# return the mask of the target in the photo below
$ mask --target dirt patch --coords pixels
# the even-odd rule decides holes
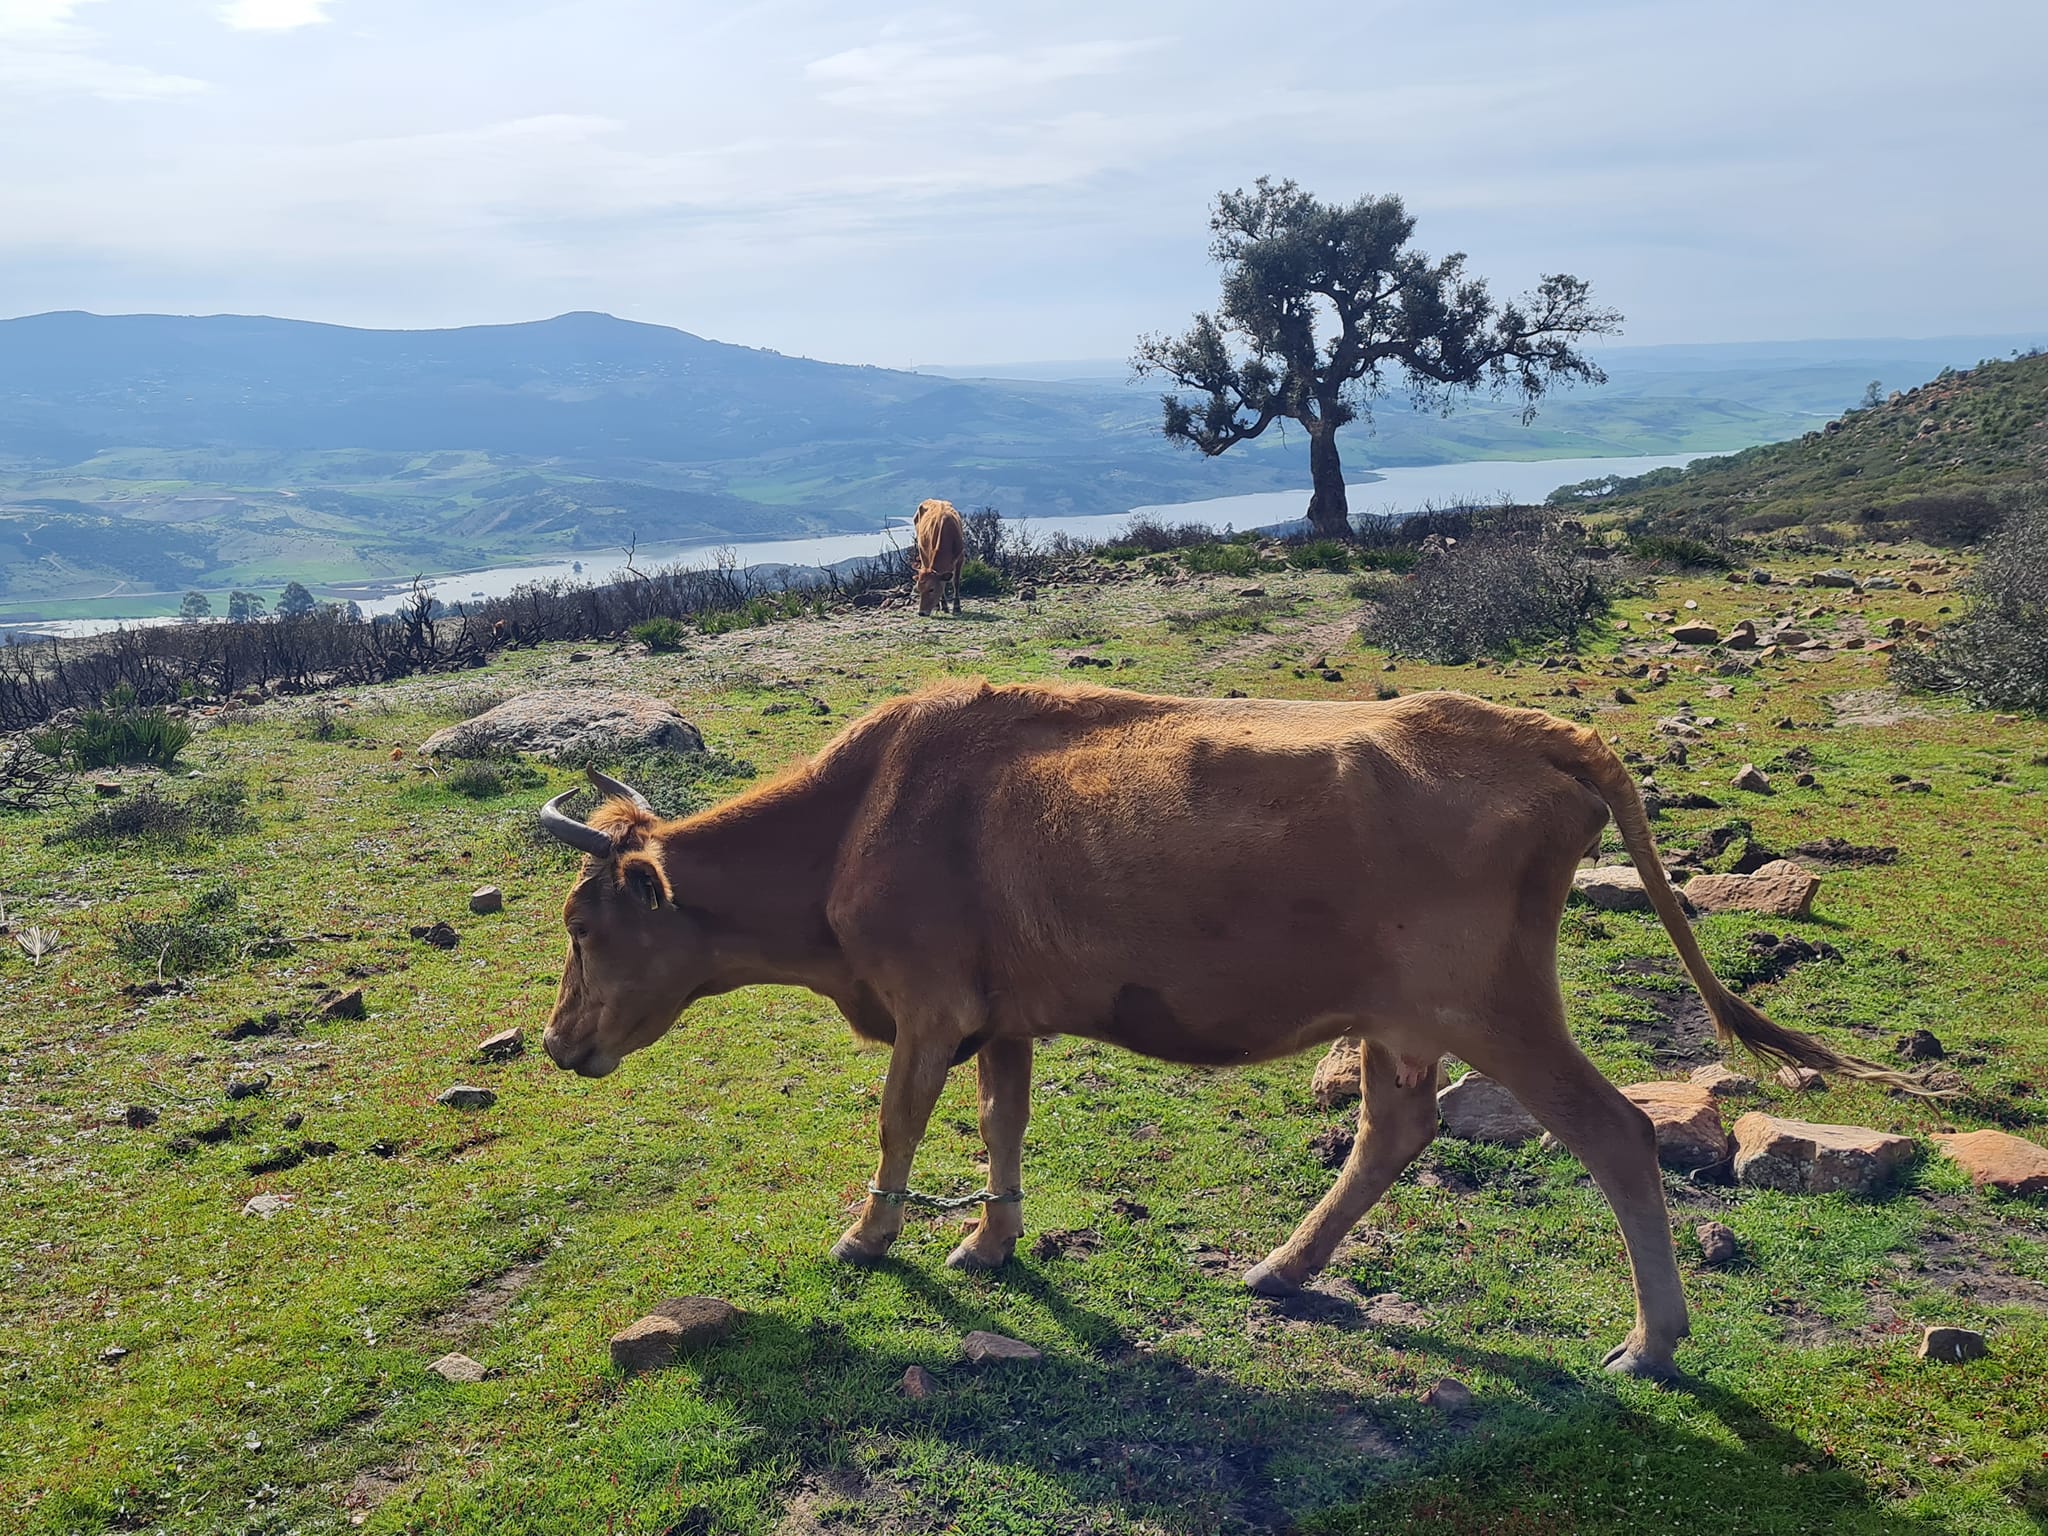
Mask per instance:
[[[534,1260],[518,1264],[496,1276],[479,1282],[470,1289],[456,1306],[429,1319],[426,1332],[435,1339],[453,1340],[467,1335],[497,1321],[516,1297],[534,1278],[540,1267],[540,1261]]]
[[[1033,1258],[1042,1261],[1085,1258],[1099,1251],[1102,1246],[1101,1234],[1093,1229],[1074,1229],[1070,1230],[1050,1230],[1041,1233],[1032,1246],[1031,1251]]]
[[[1855,691],[1827,696],[1826,701],[1834,716],[1834,725],[1849,727],[1886,727],[1912,719],[1934,718],[1932,712],[1904,700],[1894,688]]]
[[[941,1529],[934,1517],[917,1514],[901,1485],[885,1478],[874,1477],[853,1466],[836,1466],[808,1474],[789,1492],[782,1516],[771,1529],[774,1536],[844,1536],[850,1532],[874,1533],[878,1536],[912,1536]],[[697,1526],[687,1517],[670,1527],[664,1536],[681,1536],[694,1531],[712,1529],[708,1522]]]
[[[364,1470],[356,1474],[338,1500],[342,1508],[354,1515],[367,1514],[403,1491],[413,1469],[407,1463]]]
[[[1654,1063],[1661,1067],[1689,1067],[1720,1059],[1723,1053],[1707,1006],[1689,984],[1672,990],[1625,982],[1620,989],[1629,997],[1643,1004],[1649,1015],[1648,1019],[1608,1015],[1602,1022],[1620,1028],[1645,1048]],[[1640,976],[1675,975],[1676,963],[1653,959],[1620,961],[1614,968],[1615,973]]]
[[[1355,1126],[1344,1123],[1337,1123],[1324,1127],[1309,1138],[1308,1149],[1321,1166],[1327,1169],[1337,1169],[1347,1160],[1355,1140]]]
[[[1792,856],[1801,860],[1836,867],[1887,865],[1897,862],[1900,850],[1894,845],[1854,845],[1838,837],[1830,837],[1798,845],[1791,850]]]

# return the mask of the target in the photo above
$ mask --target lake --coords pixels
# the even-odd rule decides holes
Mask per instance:
[[[1385,468],[1347,487],[1354,515],[1405,513],[1435,505],[1509,498],[1522,503],[1540,502],[1552,489],[1603,475],[1632,476],[1689,463],[1696,455],[1516,460]],[[909,531],[906,522],[884,530],[794,539],[704,542],[641,546],[633,561],[642,572],[680,563],[709,566],[726,550],[742,566],[783,564],[821,566],[906,546]],[[1030,529],[1041,536],[1059,531],[1081,539],[1102,539],[1118,533],[1136,511],[1166,520],[1247,529],[1303,518],[1311,492],[1301,489],[1132,508],[1132,512],[1090,516],[1026,519]],[[529,581],[604,581],[625,569],[625,555],[616,550],[434,577],[426,585],[446,604],[504,595]],[[366,614],[393,612],[406,601],[406,592],[379,585],[323,587],[321,596],[352,598]],[[97,618],[1,626],[71,636],[165,620]]]

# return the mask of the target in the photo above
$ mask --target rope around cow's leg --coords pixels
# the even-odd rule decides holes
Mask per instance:
[[[948,1212],[980,1204],[1012,1204],[1021,1202],[1022,1190],[1000,1193],[985,1189],[974,1194],[958,1197],[939,1197],[911,1190],[884,1190],[871,1184],[867,1191],[870,1197],[890,1205],[910,1205],[942,1212]]]

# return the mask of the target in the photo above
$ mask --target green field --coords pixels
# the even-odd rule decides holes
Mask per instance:
[[[1607,1206],[1570,1156],[1438,1140],[1362,1223],[1318,1287],[1288,1304],[1251,1299],[1236,1276],[1287,1233],[1333,1177],[1316,1150],[1347,1117],[1313,1108],[1309,1058],[1233,1073],[1174,1068],[1073,1038],[1040,1046],[1020,1257],[993,1277],[944,1269],[956,1226],[916,1216],[888,1262],[856,1271],[825,1257],[871,1172],[884,1053],[857,1045],[832,1007],[802,992],[758,988],[709,1002],[603,1082],[557,1072],[536,1049],[562,962],[559,910],[575,857],[532,836],[534,807],[571,778],[546,767],[482,800],[458,794],[413,755],[425,733],[538,683],[615,683],[673,699],[721,755],[693,790],[706,803],[815,748],[858,711],[943,674],[1056,681],[1077,650],[1112,658],[1111,683],[1158,692],[1350,699],[1445,686],[1570,713],[1656,759],[1655,722],[1688,701],[1720,722],[1659,783],[1722,801],[1656,823],[1673,850],[1740,816],[1774,849],[1829,836],[1899,848],[1897,863],[1827,870],[1812,920],[1700,919],[1711,959],[1778,1020],[1883,1059],[1897,1033],[1934,1029],[1969,1094],[1933,1104],[1848,1085],[1749,1101],[1779,1114],[1914,1132],[1998,1125],[2040,1142],[2048,1125],[2048,726],[1892,696],[1868,649],[1642,681],[1620,653],[1690,598],[1710,623],[1813,607],[1816,633],[1943,617],[1952,576],[1862,598],[1673,576],[1625,599],[1580,668],[1395,666],[1360,645],[1347,578],[1310,572],[1185,580],[1168,561],[1127,581],[976,603],[954,621],[854,610],[702,639],[665,658],[601,645],[514,652],[482,670],[328,698],[329,738],[303,700],[208,719],[162,792],[245,784],[247,826],[183,845],[65,839],[89,804],[0,819],[0,892],[12,921],[60,930],[52,956],[0,955],[0,1531],[11,1532],[1045,1532],[2039,1532],[2048,1518],[2048,1204],[1981,1194],[1930,1151],[1882,1199],[1780,1195],[1666,1175],[1694,1328],[1672,1388],[1606,1377],[1598,1362],[1631,1318],[1626,1262]],[[1616,1082],[1683,1073],[1683,981],[1654,918],[1571,907],[1562,932],[1563,979],[1577,1039]],[[733,1336],[665,1372],[624,1380],[608,1364],[607,1337],[667,1296],[720,1295],[747,1312]],[[980,1184],[971,1069],[956,1073],[919,1156],[918,1187],[963,1192]],[[220,884],[237,895],[221,947],[182,975],[138,928]],[[1840,951],[1767,982],[1748,934],[1767,926]],[[1990,1356],[1958,1367],[1913,1360],[1922,1325],[1984,1328]],[[980,1327],[1033,1342],[1042,1362],[980,1370],[960,1360],[961,1335]],[[1709,1216],[1737,1230],[1742,1260],[1703,1268],[1690,1232]],[[481,1384],[444,1383],[426,1365],[454,1349],[490,1368]],[[434,1098],[457,1081],[494,1088],[495,1108],[456,1112]],[[480,1065],[475,1042],[517,1024],[528,1054]],[[366,1019],[315,1018],[315,997],[357,985]],[[1459,1413],[1420,1400],[1444,1376],[1473,1389]],[[1745,760],[1779,781],[1768,798],[1728,789]],[[1853,567],[1897,569],[1922,549],[1856,549]],[[484,882],[504,888],[504,912],[472,917],[465,898]],[[922,1402],[896,1391],[911,1363],[937,1378]],[[407,936],[442,920],[461,935],[446,951]],[[1366,1300],[1390,1291],[1413,1310],[1368,1318]],[[227,1084],[263,1074],[268,1091],[230,1103]],[[242,1213],[258,1193],[288,1200],[270,1220]]]

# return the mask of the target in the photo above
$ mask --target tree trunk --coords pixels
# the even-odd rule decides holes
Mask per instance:
[[[1324,427],[1309,433],[1313,493],[1307,515],[1316,536],[1348,541],[1353,537],[1345,485],[1333,428]]]

